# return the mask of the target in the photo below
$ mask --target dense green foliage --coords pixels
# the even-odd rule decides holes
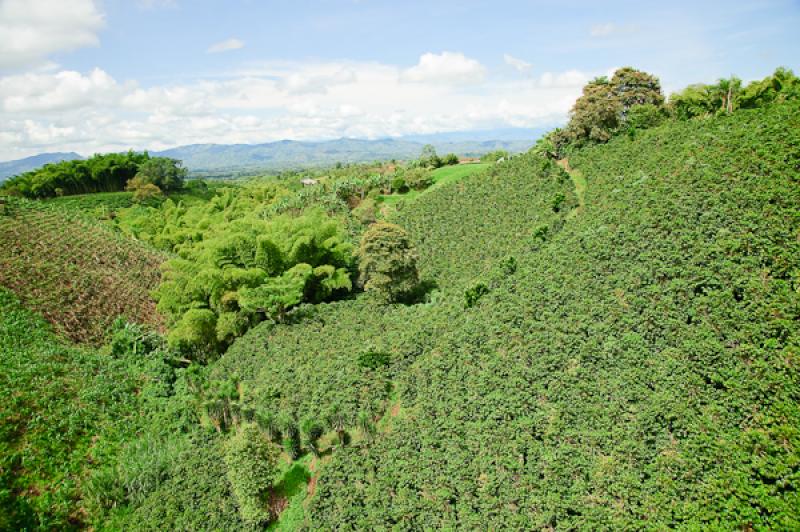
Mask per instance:
[[[122,503],[127,498],[138,502],[144,491],[161,482],[158,469],[170,466],[163,460],[174,460],[177,448],[170,444],[154,449],[135,443],[134,433],[145,415],[154,413],[148,405],[162,401],[169,392],[174,376],[159,354],[155,337],[134,326],[118,325],[113,348],[107,353],[67,346],[57,339],[43,320],[21,306],[18,300],[5,290],[0,288],[0,487],[0,530],[71,529],[85,526],[89,511],[97,518],[101,506]],[[108,478],[109,474],[92,476],[91,469],[105,467],[114,455],[123,465],[112,473],[111,482],[97,483],[98,478]],[[155,415],[152,421],[167,432],[174,425]],[[120,452],[125,441],[131,442],[128,451]],[[110,472],[110,469],[98,469],[96,473]]]
[[[281,321],[287,310],[303,301],[319,302],[347,292],[352,288],[351,275],[352,248],[338,223],[320,211],[314,211],[299,217],[281,216],[268,220],[248,216],[202,230],[196,229],[197,240],[187,240],[180,245],[179,258],[169,259],[163,266],[164,278],[154,295],[158,302],[158,308],[174,326],[168,337],[171,345],[187,353],[203,358],[203,353],[217,352],[217,347],[226,345],[264,317]]]
[[[406,527],[410,528],[611,529],[638,528],[646,520],[652,527],[793,529],[798,527],[799,425],[797,347],[798,188],[797,154],[800,108],[783,106],[765,111],[743,112],[707,123],[673,123],[630,141],[624,138],[580,153],[573,163],[589,180],[585,209],[528,253],[518,255],[516,271],[504,278],[472,309],[439,328],[437,337],[399,382],[409,414],[365,453],[344,452],[325,470],[311,513],[316,527],[325,528],[347,521],[353,528]]]
[[[772,75],[743,87],[741,80],[735,77],[728,79],[720,79],[717,83],[709,85],[701,84],[692,85],[683,90],[670,96],[668,109],[676,118],[685,119],[722,113],[730,113],[739,108],[759,108],[777,102],[800,98],[800,80],[790,69],[778,68]]]
[[[489,162],[494,163],[502,159],[508,159],[510,156],[509,152],[505,150],[496,150],[483,155],[480,157],[481,162]]]
[[[38,169],[27,172],[5,181],[0,189],[4,193],[32,198],[40,198],[96,192],[123,191],[130,180],[139,185],[152,184],[157,186],[162,190],[172,190],[181,188],[186,171],[177,160],[160,157],[151,157],[146,153],[135,153],[131,151],[126,153],[98,154],[86,160],[71,160],[48,164]]]
[[[270,517],[263,499],[263,495],[267,489],[271,487],[277,461],[276,451],[264,437],[256,425],[250,423],[242,425],[226,444],[225,453],[225,461],[228,477],[242,517],[245,522],[257,524],[267,522]]]

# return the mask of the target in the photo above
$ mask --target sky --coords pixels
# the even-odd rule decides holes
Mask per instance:
[[[627,1],[437,0],[0,0],[0,160],[12,160],[42,152],[73,151],[84,154],[132,149],[162,149],[192,143],[259,143],[287,139],[379,138],[415,134],[507,128],[543,128],[563,124],[584,83],[623,66],[633,66],[659,76],[666,95],[691,83],[708,82],[735,74],[746,81],[764,77],[780,65],[800,71],[800,0],[685,1],[655,2]]]

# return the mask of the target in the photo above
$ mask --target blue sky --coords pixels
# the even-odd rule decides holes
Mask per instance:
[[[431,1],[325,0],[311,1],[191,0],[0,0],[0,160],[46,151],[77,151],[82,153],[133,148],[161,148],[194,142],[263,142],[287,138],[375,137],[457,130],[550,126],[562,123],[586,80],[629,64],[660,76],[666,93],[694,82],[708,82],[734,73],[746,80],[763,77],[780,65],[800,70],[800,2],[783,0],[708,2]]]

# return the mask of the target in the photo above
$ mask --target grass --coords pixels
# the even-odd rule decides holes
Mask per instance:
[[[475,174],[492,166],[492,163],[473,163],[457,165],[447,166],[436,169],[432,173],[433,184],[427,189],[420,191],[412,190],[404,194],[400,194],[384,195],[378,196],[380,202],[387,206],[397,206],[398,203],[410,203],[431,192],[443,186],[457,182],[464,178]]]
[[[91,447],[106,428],[134,413],[134,390],[139,384],[128,377],[118,364],[92,350],[65,345],[42,318],[24,308],[16,296],[0,287],[0,530],[67,530],[81,528],[82,514],[76,510],[81,485]]]
[[[308,491],[308,484],[311,479],[311,473],[308,468],[312,458],[309,454],[297,461],[291,463],[281,476],[281,480],[273,487],[273,496],[285,499],[287,505],[280,514],[279,518],[269,525],[268,530],[273,531],[289,531],[298,530],[305,520],[305,509],[304,504]]]

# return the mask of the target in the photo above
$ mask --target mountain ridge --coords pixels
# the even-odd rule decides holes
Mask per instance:
[[[306,141],[285,139],[257,144],[239,143],[231,144],[209,143],[186,144],[163,150],[148,150],[151,155],[180,159],[192,174],[207,177],[242,174],[263,171],[297,170],[307,167],[317,167],[343,163],[358,163],[391,159],[412,159],[418,157],[425,144],[432,144],[440,155],[453,152],[460,156],[473,157],[492,151],[500,149],[515,153],[525,151],[532,146],[543,130],[526,130],[519,128],[509,128],[501,130],[474,131],[475,138],[469,139],[471,132],[458,132],[369,139],[343,137],[338,139],[315,141]],[[48,152],[16,160],[0,162],[0,181],[54,162],[85,158],[76,152]],[[523,136],[525,130],[530,132],[529,139],[513,138]],[[485,138],[493,132],[499,138]]]

